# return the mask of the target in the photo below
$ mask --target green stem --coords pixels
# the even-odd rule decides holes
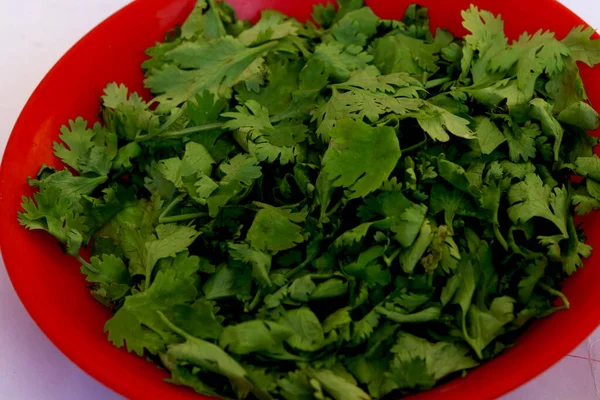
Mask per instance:
[[[259,303],[262,297],[262,290],[260,289],[258,289],[256,294],[252,301],[248,307],[248,311],[250,311],[254,310]]]
[[[405,149],[401,149],[402,154],[403,153],[406,153],[412,151],[421,147],[425,145],[429,140],[429,138],[428,137],[424,137],[426,138],[422,141],[416,144]]]
[[[175,325],[160,311],[157,311],[161,320],[174,332],[187,339],[194,339],[194,337]]]
[[[170,223],[188,220],[208,216],[209,214],[205,212],[199,212],[195,213],[191,213],[173,216],[167,217],[159,217],[159,223],[162,224]]]
[[[388,268],[390,268],[393,261],[400,253],[400,249],[397,249],[388,257],[384,255],[383,258]]]
[[[93,273],[99,274],[99,270],[98,270],[85,260],[79,255],[75,255],[76,259],[87,269]]]
[[[500,233],[499,225],[496,223],[494,223],[493,226],[493,230],[495,234],[496,239],[498,240],[504,249],[505,250],[507,251],[508,249],[508,244],[502,235],[501,231]]]
[[[447,82],[451,81],[451,77],[443,77],[445,78],[441,78],[428,81],[425,84],[425,89],[430,89],[437,86],[441,85]]]
[[[312,258],[308,258],[303,262],[293,269],[287,272],[285,275],[286,278],[290,278],[299,272],[309,264],[312,260]]]
[[[159,131],[152,134],[148,134],[136,137],[134,140],[137,142],[141,142],[153,139],[158,139],[163,140],[180,138],[191,134],[222,129],[225,124],[221,122],[208,124],[190,127],[178,131],[166,132]],[[276,123],[288,118],[301,114],[299,111],[288,111],[270,118],[270,123]]]
[[[135,142],[140,142],[148,140],[155,138],[160,139],[170,139],[179,138],[190,134],[219,129],[225,124],[222,123],[214,123],[186,128],[182,130],[170,132],[144,135],[135,138]]]
[[[184,199],[186,195],[187,194],[183,193],[174,198],[171,202],[164,210],[160,215],[159,217],[159,222],[161,221],[160,220],[166,218],[166,217],[172,210],[172,209]]]
[[[297,110],[291,110],[282,113],[276,116],[271,117],[270,120],[271,123],[276,123],[288,118],[292,118],[298,115],[302,115],[302,112]]]
[[[563,302],[563,306],[557,307],[553,312],[557,310],[564,309],[569,309],[570,307],[570,303],[565,295],[561,292],[547,285],[542,282],[539,282],[538,285],[544,290],[550,294],[559,297]]]

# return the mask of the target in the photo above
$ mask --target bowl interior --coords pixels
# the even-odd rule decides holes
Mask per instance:
[[[60,126],[79,115],[94,121],[99,108],[99,97],[108,81],[122,82],[145,95],[140,65],[144,58],[144,49],[161,39],[166,31],[183,21],[196,0],[138,0],[121,10],[92,31],[71,49],[49,73],[33,94],[17,122],[8,144],[0,173],[0,243],[5,263],[14,286],[26,308],[43,331],[67,356],[96,379],[129,398],[161,398],[196,399],[201,398],[190,391],[164,383],[165,374],[151,363],[112,346],[103,333],[104,322],[110,317],[109,311],[90,296],[76,261],[65,255],[50,237],[40,232],[28,232],[19,226],[16,216],[23,195],[32,195],[25,178],[35,175],[42,163],[58,166],[51,149],[52,142],[57,139]],[[545,370],[584,340],[600,322],[600,293],[595,282],[600,282],[600,268],[595,253],[586,263],[586,267],[567,280],[564,291],[572,303],[572,309],[537,322],[521,337],[519,343],[498,358],[472,371],[463,379],[456,379],[431,391],[416,395],[414,399],[491,399],[509,391]],[[525,30],[532,33],[540,29],[553,30],[560,39],[574,26],[584,22],[554,0],[477,0],[478,7],[502,14],[507,35],[512,39]],[[314,0],[229,0],[242,18],[254,18],[261,9],[274,8],[303,20],[310,14]],[[419,4],[429,7],[432,28],[447,27],[456,35],[463,35],[460,12],[469,7],[471,0],[419,0]],[[372,0],[367,2],[379,16],[387,18],[401,18],[409,0]],[[582,73],[592,104],[600,103],[600,71],[582,67]],[[584,226],[591,245],[600,249],[600,215],[594,214],[585,219]]]

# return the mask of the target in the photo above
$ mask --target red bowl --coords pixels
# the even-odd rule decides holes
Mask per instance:
[[[144,58],[144,50],[163,37],[165,32],[184,20],[196,0],[138,0],[113,15],[78,42],[52,69],[34,92],[17,121],[7,146],[0,173],[0,246],[10,278],[25,307],[39,326],[61,351],[86,372],[118,393],[133,399],[202,399],[191,391],[162,382],[166,374],[150,363],[109,344],[102,328],[111,313],[90,296],[76,261],[62,253],[56,243],[43,233],[26,231],[18,224],[16,216],[23,195],[32,195],[25,178],[36,174],[41,163],[57,164],[51,149],[61,125],[78,115],[93,121],[99,109],[99,97],[107,82],[121,82],[144,94],[140,65]],[[520,339],[518,344],[497,358],[472,371],[464,378],[457,378],[433,390],[414,396],[413,399],[493,399],[519,386],[547,369],[583,341],[600,324],[600,267],[595,254],[586,263],[586,267],[567,280],[564,291],[571,301],[572,308],[535,323]],[[574,26],[584,22],[555,0],[420,0],[419,3],[430,8],[432,28],[447,27],[456,35],[464,35],[460,13],[474,1],[479,7],[503,15],[507,35],[513,39],[523,31],[552,30],[561,38]],[[242,18],[254,18],[261,9],[273,8],[305,20],[318,0],[229,0]],[[400,19],[409,0],[372,0],[367,2],[379,16]],[[593,103],[600,103],[600,70],[582,67],[582,75]],[[585,219],[585,228],[591,245],[600,249],[600,216],[596,213]]]

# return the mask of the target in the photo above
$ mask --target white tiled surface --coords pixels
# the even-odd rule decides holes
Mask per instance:
[[[76,40],[117,9],[126,4],[129,0],[0,0],[0,43],[2,50],[0,57],[0,153],[4,150],[10,132],[20,110],[35,87],[49,69]],[[69,361],[53,346],[32,321],[19,301],[8,279],[4,266],[0,260],[0,399],[22,400],[66,400],[75,399],[98,400],[116,400],[121,398],[85,374]],[[595,400],[600,398],[600,328],[587,341],[552,368],[534,380],[506,396],[501,400]],[[584,17],[592,26],[600,27],[600,0],[562,0],[565,4]]]

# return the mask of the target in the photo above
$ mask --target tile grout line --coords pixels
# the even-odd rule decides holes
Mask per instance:
[[[597,362],[600,363],[600,360],[587,357],[580,356],[576,355],[572,355],[570,354],[566,356],[569,357],[584,360],[593,362]]]
[[[590,359],[589,364],[592,375],[593,382],[594,384],[594,388],[596,395],[597,398],[600,399],[600,392],[596,378],[596,375],[594,366],[591,360],[592,360],[592,350],[596,344],[600,341],[600,339],[596,339],[592,342],[591,343],[590,338],[589,337],[586,341],[586,346],[588,353]]]

